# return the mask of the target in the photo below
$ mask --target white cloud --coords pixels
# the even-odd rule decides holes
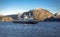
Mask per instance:
[[[9,10],[8,9],[0,11],[1,16],[2,15],[6,15],[17,14],[21,12],[22,13],[26,11],[29,11],[27,10],[17,9],[13,9]]]

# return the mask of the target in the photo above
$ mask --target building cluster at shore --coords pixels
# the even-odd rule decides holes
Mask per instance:
[[[21,18],[25,19],[30,18],[32,18],[37,21],[60,21],[60,14],[56,13],[57,14],[54,14],[51,12],[45,9],[43,9],[37,8],[39,9],[34,9],[27,12],[21,13],[14,15],[8,15],[6,16],[0,15],[0,21],[13,22],[11,21],[17,20],[21,20]]]

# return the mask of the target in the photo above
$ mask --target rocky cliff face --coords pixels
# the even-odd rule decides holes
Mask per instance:
[[[34,20],[35,19],[38,21],[43,21],[47,18],[49,18],[55,15],[52,14],[52,13],[45,9],[39,9],[41,8],[37,9],[36,9],[32,11],[33,13]]]

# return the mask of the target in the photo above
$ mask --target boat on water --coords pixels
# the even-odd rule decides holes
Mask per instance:
[[[39,22],[31,21],[13,21],[13,23],[22,23],[31,24],[35,24]]]

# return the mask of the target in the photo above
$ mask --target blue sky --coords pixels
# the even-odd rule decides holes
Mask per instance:
[[[37,8],[41,8],[46,9],[53,13],[56,13],[60,11],[60,0],[0,0],[0,14],[4,14],[8,15],[9,14],[17,14],[17,13],[26,11]]]

